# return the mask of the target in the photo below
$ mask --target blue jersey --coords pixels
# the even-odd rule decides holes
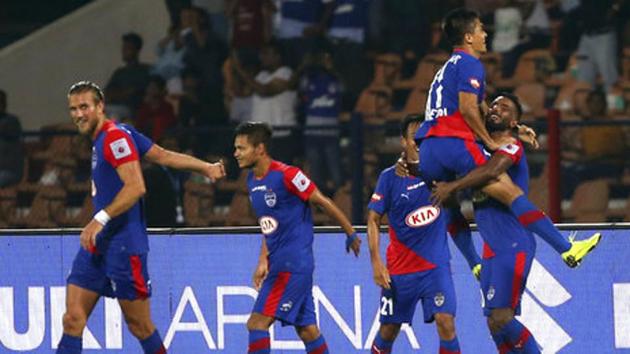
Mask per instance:
[[[370,0],[335,0],[335,7],[331,21],[331,28],[365,28],[367,24],[369,4]]]
[[[455,50],[450,58],[435,75],[427,97],[425,115],[425,121],[418,130],[416,134],[416,141],[432,136],[445,137],[454,137],[469,140],[474,140],[475,136],[463,117],[459,109],[459,92],[475,93],[479,104],[483,101],[485,89],[485,71],[479,59],[462,50]]]
[[[535,249],[535,240],[532,233],[524,228],[521,223],[509,208],[497,201],[488,197],[481,193],[476,192],[473,198],[475,211],[475,216],[481,235],[484,240],[483,258],[492,258],[496,253],[515,252],[523,251],[532,253]],[[514,143],[502,146],[495,154],[501,154],[510,158],[513,163],[507,172],[515,184],[521,188],[526,196],[528,192],[529,170],[523,146],[519,140]]]
[[[247,183],[251,202],[258,219],[269,253],[269,268],[271,272],[284,272],[301,273],[312,272],[314,268],[314,259],[312,250],[313,236],[313,226],[312,215],[308,200],[310,196],[316,189],[315,184],[298,168],[286,165],[273,160],[268,171],[262,178],[256,178],[251,171],[248,176]]]
[[[440,209],[432,205],[429,199],[430,195],[430,190],[421,179],[414,177],[403,178],[395,175],[395,166],[386,169],[380,174],[375,191],[367,208],[381,215],[387,214],[389,222],[390,245],[387,250],[387,267],[391,275],[404,274],[432,269],[440,266],[447,265],[450,259],[450,254],[447,243],[447,235],[445,218]]]
[[[324,1],[320,0],[283,0],[280,9],[283,19],[288,19],[297,20],[306,23],[313,24],[318,22],[324,9]]]
[[[300,90],[303,96],[305,106],[306,120],[306,126],[311,127],[326,125],[338,125],[338,121],[342,89],[339,80],[334,76],[324,70],[312,70],[305,75],[300,84]],[[339,133],[335,130],[322,130],[320,131],[309,129],[305,131],[305,135],[336,135]]]
[[[123,187],[123,183],[115,169],[125,163],[139,160],[153,145],[150,139],[139,133],[132,127],[122,124],[117,124],[108,120],[104,124],[93,142],[92,161],[92,192],[94,211],[100,211],[110,204]],[[143,202],[141,198],[128,210],[110,221],[99,235],[98,249],[107,245],[110,249],[125,250],[131,253],[145,253],[149,250],[143,207]]]

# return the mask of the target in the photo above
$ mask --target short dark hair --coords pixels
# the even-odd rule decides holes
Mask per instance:
[[[253,122],[249,121],[247,122],[243,122],[238,125],[235,130],[234,136],[243,135],[247,136],[248,140],[252,145],[256,146],[260,144],[264,144],[268,152],[269,152],[271,144],[272,130],[269,124],[262,122]]]
[[[400,125],[400,133],[402,137],[406,137],[409,127],[412,123],[420,123],[424,121],[424,117],[420,114],[410,114],[406,116],[405,116]]]
[[[523,108],[518,97],[512,93],[506,92],[501,92],[497,94],[496,93],[495,99],[494,97],[493,101],[499,97],[504,97],[512,101],[516,108],[517,112],[517,121],[520,121],[521,117],[523,113]]]
[[[473,33],[475,20],[480,18],[478,12],[463,8],[451,10],[445,17],[442,24],[442,28],[447,40],[454,46],[463,44],[465,34]]]
[[[79,81],[71,86],[68,92],[67,96],[83,93],[88,91],[93,93],[93,96],[96,103],[104,101],[104,96],[103,92],[100,87],[96,84],[90,81]]]
[[[142,37],[136,33],[132,32],[123,35],[122,38],[123,42],[127,42],[132,44],[138,51],[142,49],[143,43]]]

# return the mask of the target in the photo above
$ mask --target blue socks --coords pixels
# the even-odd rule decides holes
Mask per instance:
[[[143,340],[140,340],[140,343],[143,349],[145,354],[165,354],[166,350],[163,344],[161,337],[156,329],[149,337]]]
[[[522,195],[513,201],[511,207],[512,211],[516,216],[521,224],[528,230],[537,234],[560,254],[564,253],[571,248],[571,244],[569,242],[558,230],[547,216],[527,199],[526,195]]]
[[[268,331],[258,330],[249,330],[249,340],[248,353],[263,354],[270,354],[270,335]]]
[[[56,354],[80,354],[82,350],[82,337],[77,337],[69,335],[64,333],[58,345],[57,349]]]
[[[446,221],[448,230],[455,244],[466,260],[470,268],[471,269],[482,262],[474,246],[470,229],[468,222],[462,214],[459,208],[446,209]]]
[[[440,343],[439,354],[461,354],[461,352],[458,341],[457,337],[456,337],[449,341],[441,340],[440,339]]]
[[[376,336],[373,343],[371,350],[371,354],[390,354],[392,349],[393,343],[393,341],[389,341],[385,340],[381,337],[380,331],[379,331]]]
[[[499,333],[493,335],[494,340],[500,353],[512,353],[535,354],[541,353],[534,338],[526,327],[515,318],[513,318],[509,323],[505,325]]]
[[[324,335],[319,334],[321,335],[316,339],[310,342],[306,343],[305,344],[307,354],[329,354],[328,348],[325,340],[323,336]]]

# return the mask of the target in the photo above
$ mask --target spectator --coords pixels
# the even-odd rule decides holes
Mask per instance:
[[[165,133],[168,129],[172,128],[176,125],[177,121],[173,108],[165,99],[166,93],[165,80],[159,76],[155,75],[150,77],[143,102],[139,108],[137,116],[136,127],[142,132],[154,141],[158,141]]]
[[[180,27],[171,27],[167,36],[159,41],[157,47],[157,54],[158,58],[153,66],[151,73],[160,76],[166,80],[169,93],[176,94],[181,93],[174,89],[169,88],[178,86],[177,82],[180,81],[180,74],[184,67],[184,57],[185,53]],[[181,86],[181,81],[178,85]]]
[[[596,75],[600,73],[607,93],[617,83],[619,75],[618,66],[616,23],[622,0],[581,0],[578,16],[583,29],[583,33],[580,38],[578,49],[578,79],[594,85],[596,81]]]
[[[295,156],[296,143],[291,128],[296,125],[296,93],[293,88],[295,81],[291,68],[283,64],[283,60],[281,48],[277,42],[270,42],[263,47],[260,54],[260,58],[262,69],[255,77],[249,75],[236,55],[231,58],[238,77],[243,79],[246,84],[251,87],[254,93],[252,105],[252,120],[267,123],[273,127],[273,134],[272,155],[281,161],[290,164]]]
[[[503,5],[495,10],[494,15],[494,33],[492,43],[492,50],[496,52],[503,53],[507,52],[515,47],[519,41],[520,32],[523,21],[522,13],[516,3],[516,0],[504,0]]]
[[[275,34],[284,49],[286,56],[286,63],[293,68],[297,67],[301,63],[303,55],[314,50],[325,33],[332,15],[334,6],[334,0],[280,0],[280,5],[279,22],[275,27]]]
[[[150,65],[139,62],[139,55],[143,45],[143,40],[137,33],[128,33],[122,36],[122,58],[125,64],[114,71],[107,85],[106,90],[114,94],[108,98],[108,103],[119,104],[125,104],[133,113],[137,109],[143,98],[144,92],[149,79],[150,71]],[[111,86],[117,87],[115,91],[108,90]]]
[[[243,49],[247,50],[258,49],[265,43],[271,39],[272,23],[272,16],[275,11],[275,6],[271,0],[227,0],[227,13],[231,23],[231,45],[232,49],[239,50]]]
[[[0,156],[3,156],[0,159],[0,188],[7,187],[16,184],[21,180],[23,172],[24,157],[23,153],[21,137],[22,131],[20,122],[17,116],[7,113],[7,96],[5,91],[0,90]]]
[[[304,144],[305,154],[310,166],[310,175],[317,185],[323,188],[327,186],[328,177],[333,181],[332,193],[342,186],[343,182],[341,170],[341,155],[339,143],[339,118],[342,90],[342,86],[334,67],[331,52],[323,50],[314,54],[313,63],[306,68],[300,83],[300,92],[305,108],[306,119],[304,137]],[[321,126],[323,129],[314,129]]]

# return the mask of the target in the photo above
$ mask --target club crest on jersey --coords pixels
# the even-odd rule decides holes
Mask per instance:
[[[283,303],[280,307],[280,311],[285,312],[289,312],[293,305],[292,301],[287,301],[289,302]]]
[[[490,286],[487,293],[486,297],[488,301],[492,300],[494,298],[495,294],[495,288],[492,286]]]
[[[440,307],[444,304],[445,300],[445,296],[441,293],[437,293],[434,298],[434,302],[436,306]]]
[[[430,224],[435,221],[439,217],[440,213],[440,209],[433,206],[423,206],[409,213],[405,218],[405,222],[407,226],[414,228],[421,227]]]
[[[264,195],[264,199],[267,206],[271,208],[275,206],[277,201],[276,194],[271,190],[267,190]]]
[[[261,230],[264,235],[268,235],[271,234],[277,230],[278,226],[278,221],[274,218],[270,216],[264,216],[258,219],[258,221],[261,228]]]
[[[470,80],[469,81],[471,86],[476,89],[479,89],[480,87],[481,86],[479,81],[475,78],[470,78]]]
[[[292,180],[293,185],[297,188],[299,192],[303,192],[307,190],[307,189],[310,185],[311,181],[300,171],[299,171]]]

